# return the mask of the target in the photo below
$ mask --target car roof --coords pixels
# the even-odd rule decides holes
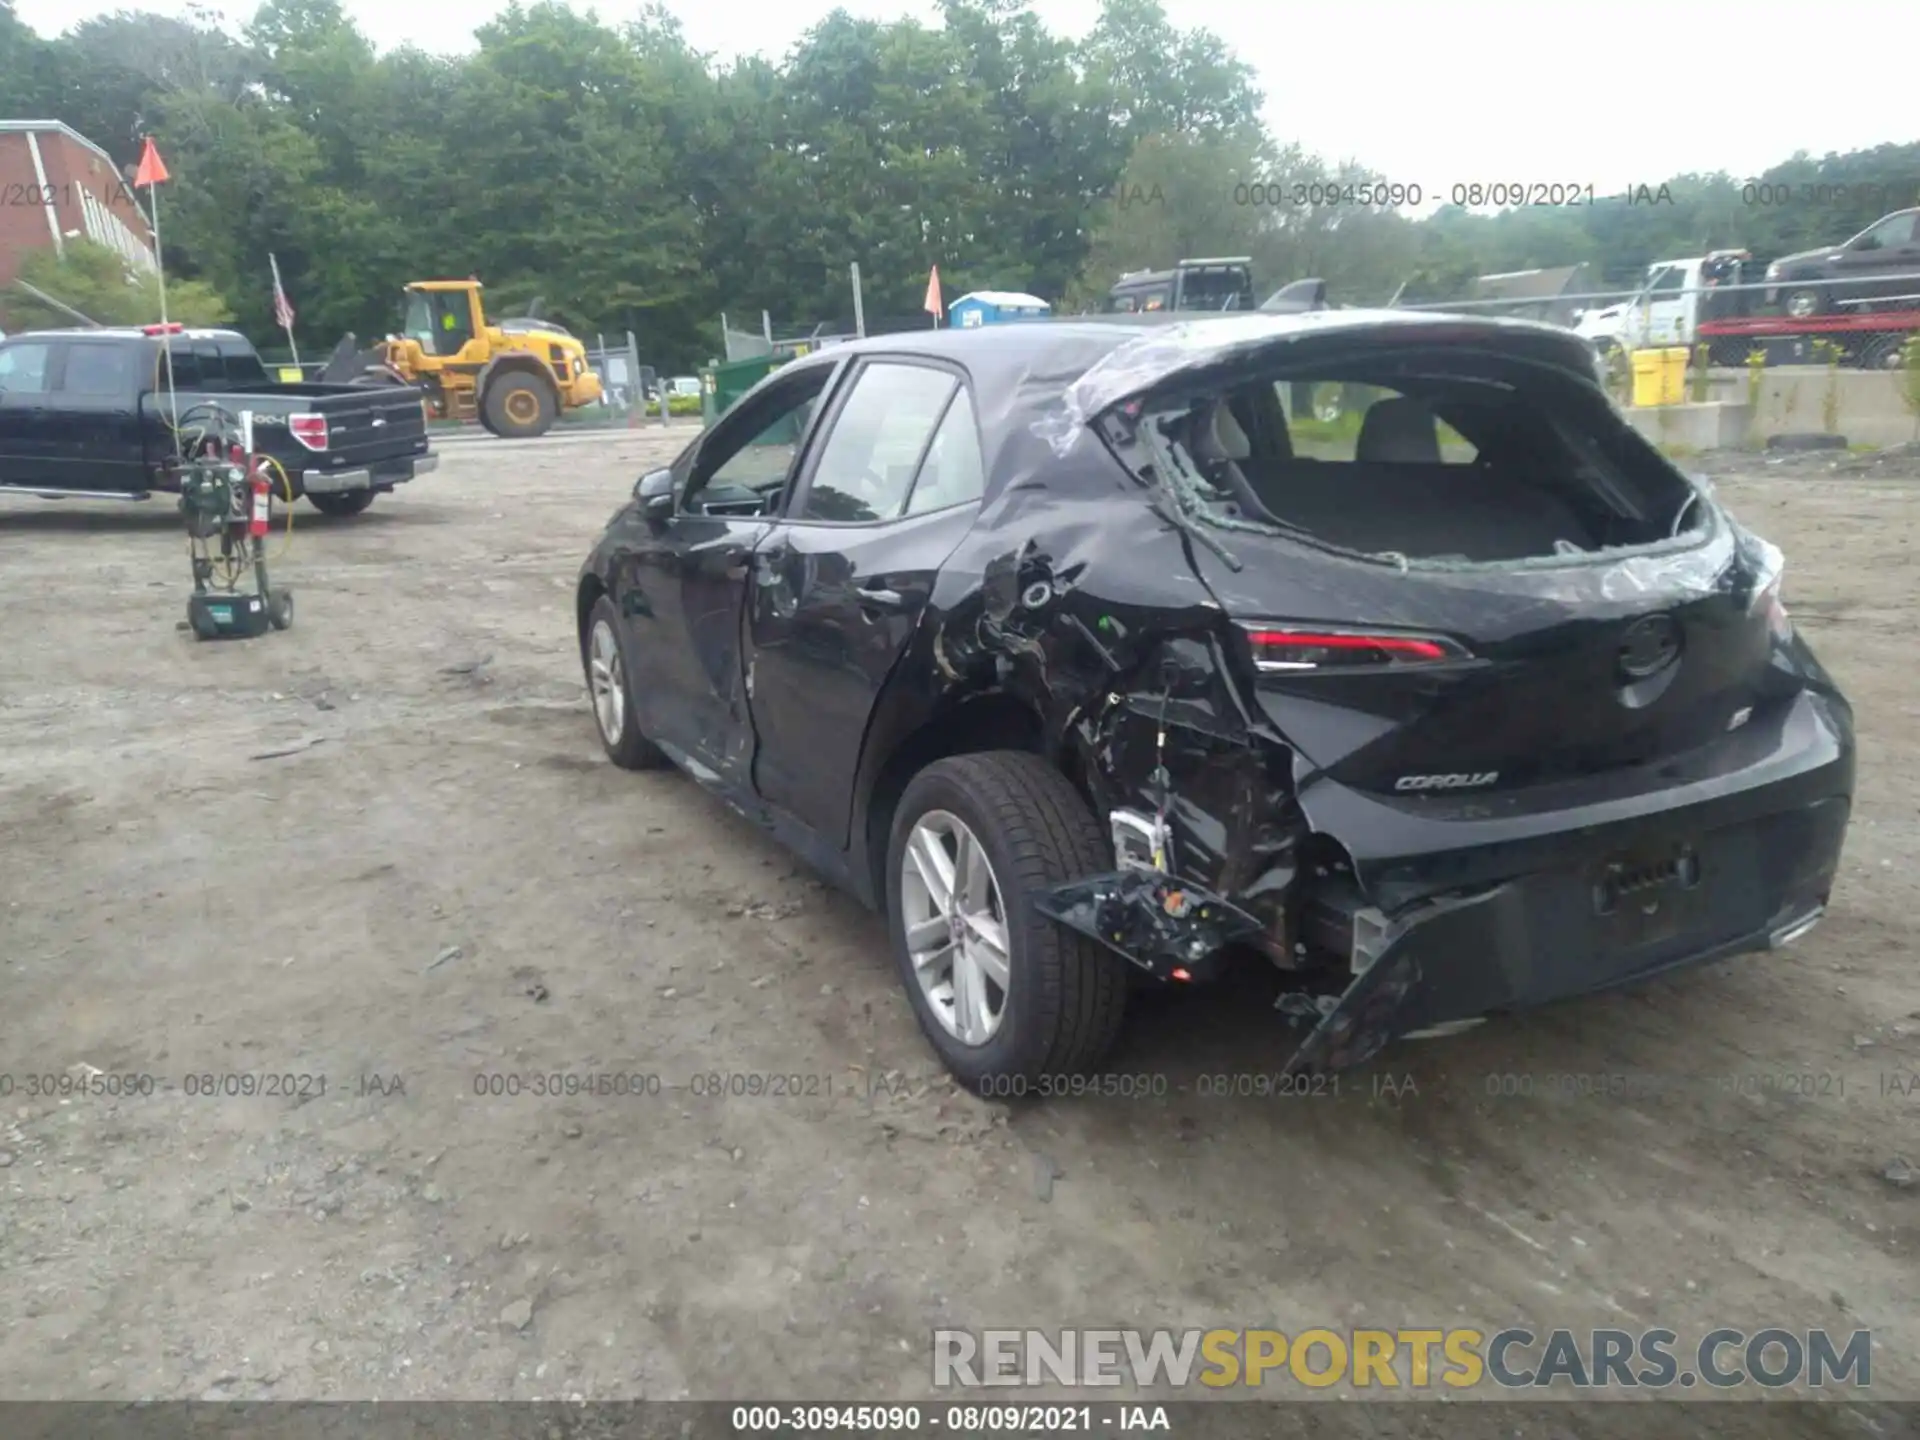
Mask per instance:
[[[1111,406],[1181,375],[1272,358],[1295,343],[1312,340],[1346,341],[1371,347],[1394,344],[1489,345],[1542,359],[1575,373],[1592,374],[1590,344],[1570,330],[1547,323],[1431,311],[1326,309],[1295,312],[1252,311],[1161,316],[1110,315],[1044,318],[1004,326],[931,328],[849,341],[785,363],[767,379],[863,359],[896,358],[941,361],[965,369],[972,382],[990,494],[1044,466],[1046,454],[1065,455],[1076,431]]]
[[[945,360],[964,365],[978,382],[1082,367],[1071,379],[1127,343],[1152,337],[1154,350],[1170,361],[1180,353],[1271,344],[1348,332],[1368,332],[1385,338],[1397,333],[1414,342],[1528,335],[1563,339],[1570,354],[1586,355],[1586,343],[1566,328],[1544,322],[1485,317],[1439,311],[1352,308],[1290,311],[1172,312],[1051,317],[1006,326],[930,328],[850,341],[788,363],[814,365],[856,356],[906,355]]]

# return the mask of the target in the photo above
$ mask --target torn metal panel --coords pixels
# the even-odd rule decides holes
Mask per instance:
[[[1283,997],[1282,1009],[1314,1024],[1288,1065],[1293,1069],[1335,1069],[1360,1064],[1396,1037],[1616,987],[1730,955],[1772,949],[1806,933],[1825,911],[1851,806],[1847,798],[1830,797],[1754,815],[1736,796],[1665,814],[1656,828],[1619,824],[1570,832],[1554,844],[1508,855],[1522,870],[1488,887],[1406,903],[1390,920],[1371,907],[1349,915],[1347,987],[1338,997]],[[1430,883],[1447,874],[1447,856],[1426,863]]]

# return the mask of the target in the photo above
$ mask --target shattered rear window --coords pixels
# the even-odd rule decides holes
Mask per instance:
[[[1471,365],[1409,363],[1394,356],[1378,375],[1350,366],[1342,372],[1242,379],[1147,406],[1139,429],[1182,509],[1219,528],[1292,535],[1334,549],[1412,567],[1558,563],[1681,539],[1704,522],[1699,493],[1626,427],[1600,397],[1585,395],[1564,376],[1543,382],[1524,365],[1481,356]]]

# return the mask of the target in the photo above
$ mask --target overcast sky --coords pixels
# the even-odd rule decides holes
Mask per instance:
[[[1272,132],[1332,160],[1356,158],[1391,180],[1437,194],[1460,182],[1592,184],[1601,195],[1695,169],[1750,175],[1802,149],[1817,153],[1920,140],[1914,84],[1890,68],[1856,62],[1920,38],[1920,11],[1911,0],[1836,0],[1807,11],[1682,0],[1613,0],[1603,7],[1493,1],[1349,0],[1301,9],[1252,0],[1162,0],[1173,24],[1215,29],[1259,72]],[[833,0],[667,0],[696,48],[725,57],[755,50],[777,59],[834,6]],[[382,49],[409,43],[444,52],[472,49],[471,29],[503,8],[496,0],[343,0],[363,31]],[[89,15],[130,7],[182,14],[182,0],[15,0],[20,18],[48,36]],[[1054,32],[1079,36],[1094,21],[1099,0],[1039,0],[1033,7]],[[1789,78],[1799,54],[1822,55],[1852,77],[1840,95]],[[934,18],[934,5],[905,0],[845,0],[842,7],[861,16]],[[228,0],[217,7],[240,18],[252,11],[246,0]],[[611,22],[633,11],[605,3],[592,8]]]

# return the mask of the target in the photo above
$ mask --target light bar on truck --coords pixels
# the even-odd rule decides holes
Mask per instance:
[[[1471,658],[1470,652],[1448,637],[1418,633],[1266,622],[1242,624],[1257,670],[1270,673],[1328,670],[1397,669],[1456,662]]]
[[[142,327],[142,333],[148,336],[169,335],[180,334],[184,332],[184,324],[177,322],[172,322],[164,324],[150,324]]]

